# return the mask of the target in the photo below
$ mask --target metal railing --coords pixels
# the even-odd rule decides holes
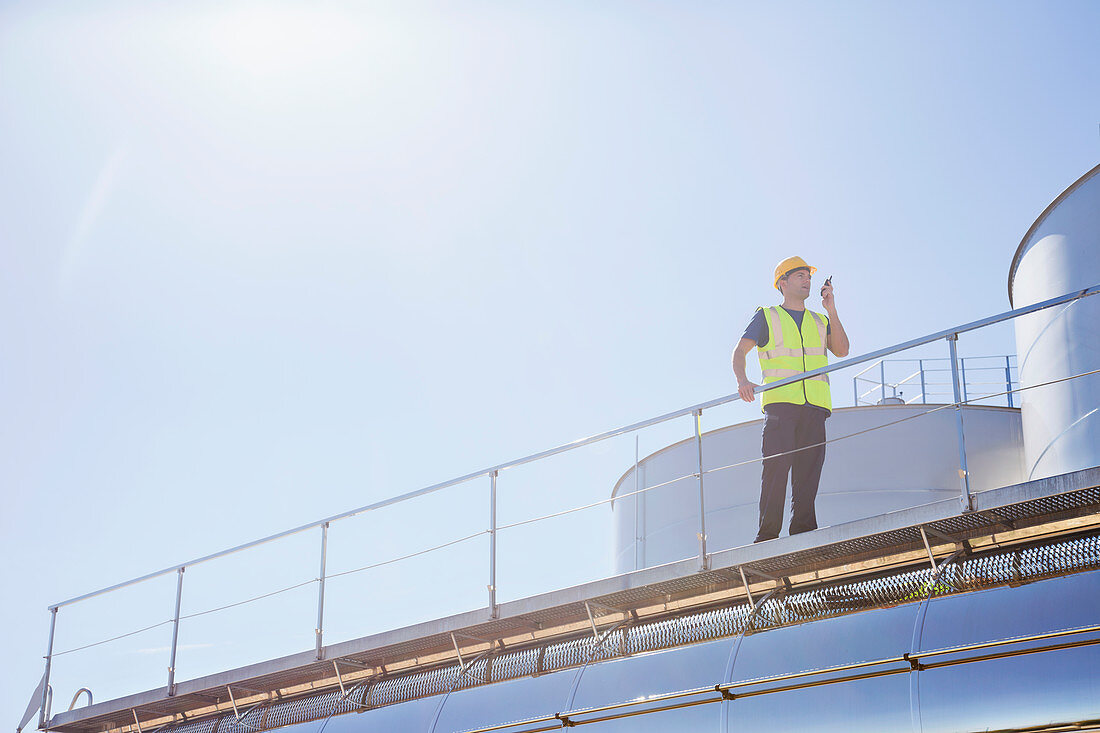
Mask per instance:
[[[945,377],[952,372],[948,358],[919,358],[915,359],[880,359],[853,376],[853,405],[858,406],[892,404],[922,404],[952,402],[954,383]],[[1007,407],[1015,407],[1013,392],[1019,385],[1015,354],[994,356],[964,357],[959,359],[959,383],[964,403],[992,396],[1003,396]]]
[[[175,691],[175,675],[180,621],[184,574],[186,569],[307,531],[319,530],[320,575],[311,582],[318,582],[317,619],[315,631],[315,649],[318,660],[324,657],[323,641],[325,585],[326,569],[329,529],[335,522],[430,494],[476,479],[489,478],[488,529],[468,537],[441,545],[437,549],[484,534],[489,534],[488,579],[488,614],[491,619],[497,615],[496,561],[497,557],[496,535],[499,530],[557,516],[562,512],[501,527],[497,526],[497,482],[501,472],[686,416],[693,416],[693,436],[698,448],[698,471],[682,478],[697,478],[699,495],[699,569],[708,568],[703,479],[702,454],[700,419],[703,411],[741,400],[737,392],[565,444],[337,514],[156,571],[48,606],[50,621],[44,673],[40,686],[39,729],[46,728],[47,703],[58,611],[64,607],[164,576],[176,574],[175,614],[169,622],[173,627],[169,659],[166,694],[171,697]],[[953,402],[943,406],[955,410],[960,464],[960,501],[964,512],[972,509],[961,408],[965,401],[956,341],[961,334],[1100,293],[1100,284],[1086,289],[933,333],[756,388],[758,394],[812,377],[872,362],[880,364],[883,357],[942,340],[948,341]],[[883,392],[892,386],[882,377],[878,388]],[[1011,393],[1013,381],[1009,375],[1007,384]]]

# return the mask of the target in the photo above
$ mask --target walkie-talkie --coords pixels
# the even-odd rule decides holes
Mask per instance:
[[[832,277],[831,274],[825,281],[822,287],[821,294],[824,295],[824,290],[825,286],[831,285],[831,281]]]

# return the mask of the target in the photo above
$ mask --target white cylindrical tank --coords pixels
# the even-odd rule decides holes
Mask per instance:
[[[1009,295],[1014,307],[1021,307],[1100,283],[1100,166],[1095,167],[1063,192],[1032,225],[1016,251],[1009,274]],[[1033,480],[1100,465],[1100,374],[1022,392],[1022,415],[1026,477]],[[1093,296],[1015,319],[1020,386],[1028,387],[1100,368],[1100,296]]]
[[[918,417],[935,405],[885,405],[836,409],[827,423],[828,447],[816,505],[819,526],[824,527],[957,496],[961,491],[954,410],[943,409]],[[616,529],[615,568],[619,573],[691,557],[698,553],[699,509],[697,469],[698,449],[690,438],[649,455],[639,462],[637,484],[633,467],[615,484],[613,508]],[[709,552],[752,543],[756,535],[761,472],[761,419],[704,433],[702,440],[707,534]],[[969,406],[962,408],[972,492],[1019,483],[1023,473],[1020,410],[1011,408]],[[636,488],[650,487],[681,477],[687,478],[632,496]],[[879,430],[853,435],[909,417],[914,418]],[[783,534],[789,524],[789,490]],[[745,461],[753,462],[721,471],[716,469]]]

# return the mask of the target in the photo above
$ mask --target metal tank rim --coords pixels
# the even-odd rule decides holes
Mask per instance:
[[[1013,295],[1014,278],[1025,249],[1034,233],[1045,221],[1052,212],[1068,197],[1089,180],[1100,172],[1100,163],[1083,175],[1068,187],[1051,202],[1036,219],[1024,235],[1014,254],[1009,270],[1007,283],[1010,306],[1014,308]]]
[[[831,411],[833,414],[857,411],[893,409],[891,410],[907,410],[925,407],[937,408],[947,406],[952,403],[920,403],[922,404],[902,405],[891,404],[885,405],[865,405],[835,408]],[[692,436],[663,447],[637,460],[639,465],[651,459],[686,443],[694,442],[696,437]],[[763,417],[719,427],[699,434],[701,438],[714,434],[756,423],[762,422]],[[962,405],[961,410],[983,410],[1020,412],[1020,408],[994,405]],[[614,508],[614,501],[624,481],[634,471],[634,466],[630,466],[616,481],[611,492],[611,507]]]

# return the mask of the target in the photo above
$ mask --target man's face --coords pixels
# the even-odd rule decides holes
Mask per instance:
[[[804,300],[809,297],[811,289],[811,275],[809,270],[805,268],[799,268],[780,279],[780,285],[781,291],[785,297],[793,297]]]

